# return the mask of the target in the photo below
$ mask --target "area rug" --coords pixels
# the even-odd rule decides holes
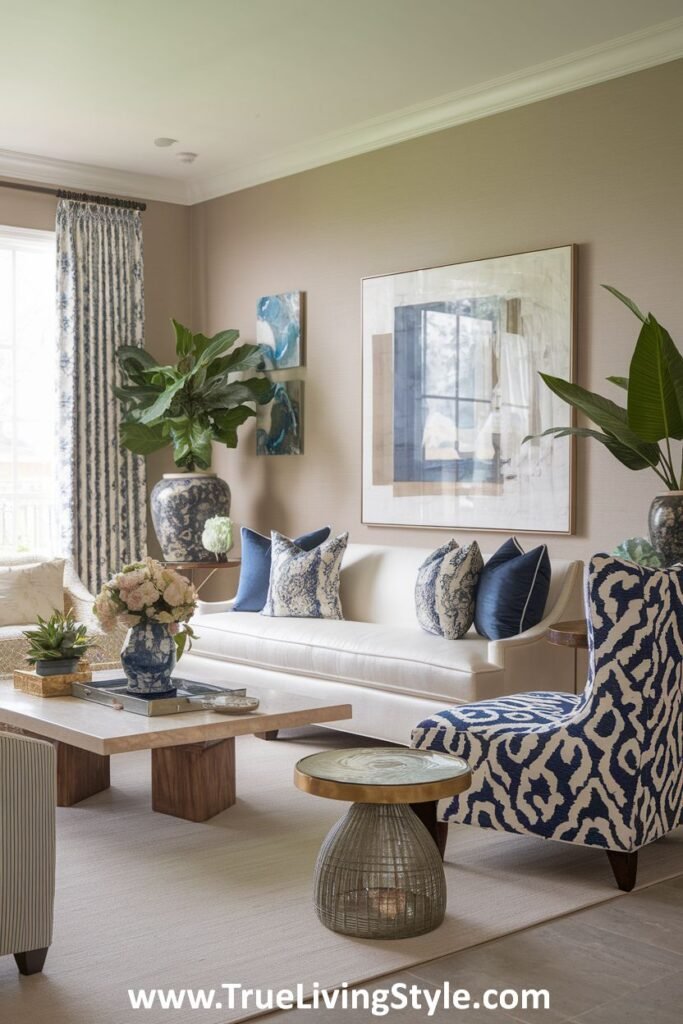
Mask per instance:
[[[11,957],[0,958],[0,1020],[20,1024],[167,1024],[171,1020],[224,1024],[251,1016],[219,1009],[197,1011],[131,1010],[128,989],[180,987],[218,988],[234,981],[248,987],[293,988],[298,982],[309,992],[316,981],[323,988],[368,981],[606,900],[623,897],[614,886],[605,855],[577,848],[465,827],[451,827],[446,858],[449,899],[446,922],[424,937],[390,942],[359,941],[331,933],[318,923],[311,906],[311,876],[318,848],[328,829],[344,810],[344,805],[300,793],[291,782],[295,760],[326,745],[353,745],[349,738],[319,731],[272,743],[246,737],[237,741],[238,804],[206,824],[194,824],[151,812],[148,753],[112,757],[112,789],[58,814],[58,877],[54,940],[43,975],[20,978]],[[641,853],[639,887],[683,873],[683,830]]]

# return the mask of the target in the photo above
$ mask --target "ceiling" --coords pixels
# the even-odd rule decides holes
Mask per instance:
[[[0,0],[0,175],[187,203],[201,200],[683,56],[683,0],[425,0],[120,0],[114,5],[98,0]],[[179,140],[164,150],[152,144],[159,135]],[[194,164],[180,163],[178,151],[197,152]]]

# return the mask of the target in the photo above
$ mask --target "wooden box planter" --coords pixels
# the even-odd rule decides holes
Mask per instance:
[[[14,671],[14,688],[35,696],[48,697],[71,696],[71,683],[76,682],[88,682],[92,680],[92,672],[90,666],[87,662],[81,661],[78,672],[63,675],[41,676],[37,675],[35,671],[22,669]]]

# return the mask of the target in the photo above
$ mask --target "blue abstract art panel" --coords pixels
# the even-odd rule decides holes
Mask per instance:
[[[303,448],[302,418],[303,398],[303,381],[287,381],[276,384],[273,400],[267,405],[257,407],[256,447],[258,455],[295,455],[302,454]]]
[[[302,329],[302,292],[288,292],[280,294],[261,297],[257,303],[257,342],[262,345],[267,369],[277,370],[299,367],[301,363]]]

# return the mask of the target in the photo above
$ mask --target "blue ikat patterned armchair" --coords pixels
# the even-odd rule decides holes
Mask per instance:
[[[537,691],[455,707],[425,720],[413,731],[412,746],[458,754],[470,763],[473,777],[470,791],[439,803],[438,819],[584,845],[606,851],[619,888],[629,892],[636,883],[637,851],[677,827],[683,821],[683,565],[659,571],[598,554],[591,562],[587,589],[589,652],[589,678],[582,696]]]

